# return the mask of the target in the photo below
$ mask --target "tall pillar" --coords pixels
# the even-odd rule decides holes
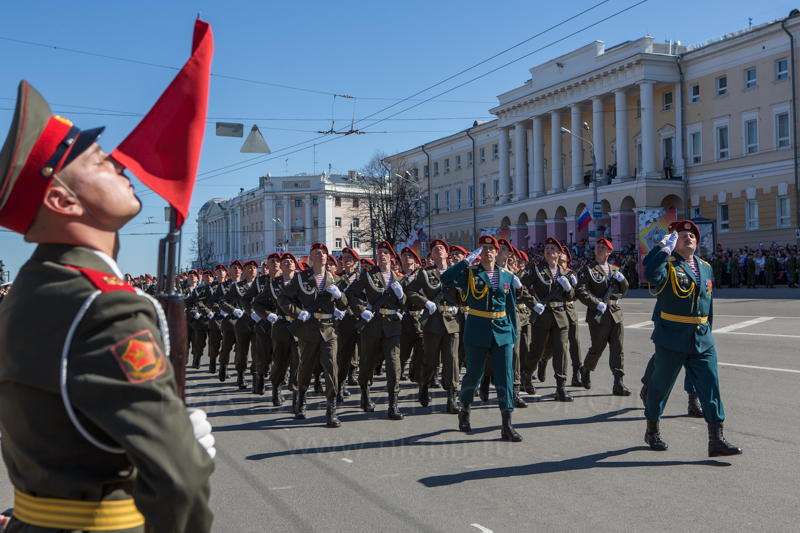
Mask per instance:
[[[541,196],[545,194],[546,184],[544,166],[544,153],[543,130],[542,117],[533,117],[533,124],[533,184],[532,197]]]
[[[551,174],[551,189],[547,192],[550,194],[564,191],[563,174],[563,163],[562,159],[563,151],[562,145],[561,118],[560,111],[555,111],[551,113]]]
[[[515,181],[514,194],[514,200],[519,201],[528,198],[527,160],[527,146],[526,129],[524,123],[520,123],[515,124],[515,140],[514,144],[515,148],[514,152],[515,158],[515,172],[514,177]]]
[[[603,106],[602,99],[600,96],[592,98],[593,118],[592,134],[595,148],[595,156],[597,169],[606,169],[605,150],[604,123]]]
[[[630,170],[629,149],[628,122],[627,97],[624,89],[614,90],[615,100],[616,143],[617,159],[617,177],[621,179],[630,178],[631,174]]]
[[[671,154],[673,158],[673,165],[676,170],[675,175],[685,177],[684,155],[683,153],[684,147],[683,136],[683,117],[681,112],[683,107],[681,85],[676,83],[673,90],[675,97],[676,129],[676,135],[674,145],[674,154]]]
[[[655,128],[654,113],[653,90],[654,86],[653,82],[645,81],[639,83],[642,115],[641,120],[642,163],[642,173],[645,178],[659,176],[656,170],[655,149]]]
[[[509,154],[509,130],[502,127],[499,131],[498,153],[499,159],[499,197],[496,203],[506,203],[509,201],[510,189]]]
[[[535,189],[534,185],[533,150],[533,140],[532,123],[528,121],[526,130],[527,152],[528,185],[528,198],[533,197]]]
[[[305,246],[311,246],[313,224],[312,217],[312,206],[311,197],[309,193],[304,196],[305,220],[304,226],[305,234]]]
[[[572,154],[571,161],[572,166],[570,190],[574,190],[577,187],[583,184],[584,163],[583,150],[583,142],[578,136],[583,136],[581,109],[579,105],[570,105],[571,115],[571,130],[574,135],[571,135],[571,150]]]

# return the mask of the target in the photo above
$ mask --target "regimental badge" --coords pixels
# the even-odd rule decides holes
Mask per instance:
[[[711,279],[707,279],[709,280],[706,280],[706,293],[709,297],[710,296],[712,295],[712,291],[713,283]]]
[[[510,284],[506,283],[504,285],[504,291],[505,293],[509,293],[510,288]]]
[[[155,379],[166,371],[166,361],[158,345],[149,329],[145,329],[117,343],[111,349],[127,378],[132,383],[141,383]]]

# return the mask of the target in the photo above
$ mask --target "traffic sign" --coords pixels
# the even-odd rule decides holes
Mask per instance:
[[[593,202],[593,218],[597,219],[598,218],[602,218],[602,202]]]
[[[596,232],[594,230],[590,230],[588,233],[589,237],[594,237],[596,236]]]

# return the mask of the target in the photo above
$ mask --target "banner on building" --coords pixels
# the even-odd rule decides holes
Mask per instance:
[[[644,274],[643,260],[652,248],[656,246],[667,233],[669,225],[677,220],[675,210],[665,210],[661,208],[653,209],[637,209],[638,217],[638,230],[639,240],[638,244],[639,268],[639,273],[640,283],[645,284]]]

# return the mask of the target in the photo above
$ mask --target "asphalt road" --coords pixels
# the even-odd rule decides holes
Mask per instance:
[[[189,371],[188,405],[207,409],[217,440],[216,470],[213,476],[211,506],[215,516],[214,531],[239,533],[254,531],[425,531],[470,532],[663,530],[668,531],[797,531],[800,506],[797,477],[800,472],[799,392],[800,290],[719,292],[714,308],[721,391],[726,413],[725,436],[745,453],[731,458],[708,459],[706,422],[686,416],[686,398],[680,376],[662,420],[662,434],[670,449],[654,453],[642,442],[645,428],[638,381],[653,350],[649,320],[654,300],[647,296],[624,299],[626,383],[635,394],[624,399],[611,395],[612,379],[605,354],[593,377],[592,390],[570,388],[576,401],[568,404],[553,402],[552,367],[525,409],[514,411],[514,424],[525,440],[514,445],[500,439],[500,414],[495,400],[473,403],[472,433],[457,432],[457,416],[444,414],[444,392],[439,388],[431,405],[424,409],[416,403],[416,389],[404,381],[400,405],[405,421],[387,420],[384,378],[376,378],[373,397],[379,405],[373,414],[359,410],[357,389],[340,410],[342,429],[326,429],[324,397],[311,394],[307,421],[295,421],[288,407],[272,408],[269,389],[263,397],[235,390],[235,379],[222,384],[204,368]],[[0,483],[0,497],[9,502],[12,490],[4,474]],[[588,327],[580,327],[583,354],[589,346]]]

